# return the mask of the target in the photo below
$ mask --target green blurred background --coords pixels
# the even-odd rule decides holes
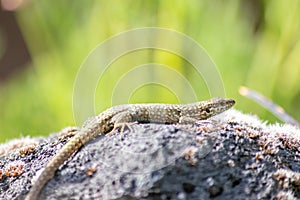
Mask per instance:
[[[47,135],[52,132],[58,131],[64,127],[74,125],[72,105],[72,95],[75,78],[80,66],[91,51],[100,43],[114,35],[133,28],[152,27],[159,27],[172,29],[188,35],[203,46],[217,65],[223,79],[227,97],[231,97],[237,101],[236,108],[244,112],[256,114],[261,118],[272,122],[279,121],[273,115],[259,105],[248,99],[239,95],[238,90],[239,86],[244,85],[253,89],[263,94],[286,109],[289,114],[300,120],[300,93],[299,89],[300,67],[300,5],[300,1],[286,0],[229,0],[225,1],[215,0],[133,1],[128,0],[116,1],[70,1],[30,0],[13,12],[31,57],[31,62],[0,82],[0,142],[4,142],[10,139],[27,135]],[[129,66],[125,71],[130,69],[130,59],[143,56],[143,51],[133,53],[119,63],[115,64],[99,84],[96,99],[100,100],[96,108],[99,112],[108,107],[110,102],[109,97],[112,87],[109,80],[116,80],[123,74],[118,73],[122,65]],[[153,53],[152,62],[162,63],[179,71],[187,77],[199,92],[196,96],[200,99],[208,98],[209,94],[204,86],[197,86],[197,82],[190,78],[190,69],[179,57],[158,51]],[[130,99],[130,103],[155,101],[175,103],[179,100],[170,91],[157,85],[148,85],[135,92]],[[5,38],[0,30],[0,57],[5,48]]]

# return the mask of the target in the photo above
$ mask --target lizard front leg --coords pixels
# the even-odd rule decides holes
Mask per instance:
[[[195,125],[200,125],[210,123],[210,121],[208,120],[201,120],[190,117],[185,116],[181,116],[179,119],[179,122],[177,123],[182,124],[190,124],[194,125],[197,124]]]

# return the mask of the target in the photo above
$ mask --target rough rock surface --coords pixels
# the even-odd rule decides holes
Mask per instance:
[[[234,110],[230,110],[209,120],[204,121],[194,126],[184,125],[135,124],[131,126],[132,130],[125,130],[122,134],[118,133],[108,137],[98,137],[91,141],[83,147],[58,170],[53,178],[46,184],[39,197],[46,200],[55,199],[192,199],[300,199],[300,130],[289,125],[267,125],[253,117]],[[27,143],[22,139],[0,146],[0,151],[5,152],[0,158],[0,199],[23,199],[31,186],[31,182],[35,175],[61,148],[69,138],[65,136],[59,138],[59,134],[53,134],[46,138],[35,138]],[[7,152],[2,149],[13,149]],[[21,149],[17,142],[22,143]]]

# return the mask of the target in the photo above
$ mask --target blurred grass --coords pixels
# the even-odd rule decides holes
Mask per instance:
[[[24,72],[0,86],[0,142],[23,135],[45,135],[61,129],[66,126],[74,125],[72,106],[72,98],[73,86],[79,67],[92,49],[101,42],[114,35],[130,29],[153,26],[173,29],[191,37],[203,46],[217,65],[224,81],[227,96],[237,100],[236,108],[246,112],[251,112],[274,123],[277,119],[260,106],[238,94],[238,86],[244,85],[262,93],[286,109],[292,115],[300,121],[300,96],[298,83],[300,75],[300,51],[299,32],[300,6],[298,1],[286,0],[269,1],[235,0],[222,1],[218,0],[188,1],[176,0],[171,2],[167,1],[89,1],[83,2],[67,0],[63,1],[33,0],[17,12],[18,21],[33,58],[33,64]],[[122,74],[138,64],[147,63],[142,59],[152,57],[150,61],[170,66],[184,74],[196,90],[198,99],[208,98],[209,94],[203,83],[199,83],[199,79],[190,69],[189,64],[175,56],[164,52],[146,50],[131,53],[113,63],[99,83],[96,98],[98,112],[109,106],[111,93],[115,83]],[[129,102],[148,102],[155,101],[175,103],[178,101],[172,92],[157,85],[149,85],[135,91]]]

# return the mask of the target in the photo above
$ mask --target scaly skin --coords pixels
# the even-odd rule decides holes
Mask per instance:
[[[76,135],[51,159],[33,185],[25,199],[26,200],[36,200],[40,192],[46,183],[53,177],[56,170],[76,152],[78,151],[80,147],[99,135],[107,134],[113,129],[125,123],[138,122],[150,123],[173,124],[179,123],[192,124],[200,120],[206,119],[223,112],[231,107],[235,104],[235,100],[224,98],[214,98],[209,100],[188,104],[130,104],[115,106],[110,108],[91,119],[89,119],[81,129],[77,131]]]

